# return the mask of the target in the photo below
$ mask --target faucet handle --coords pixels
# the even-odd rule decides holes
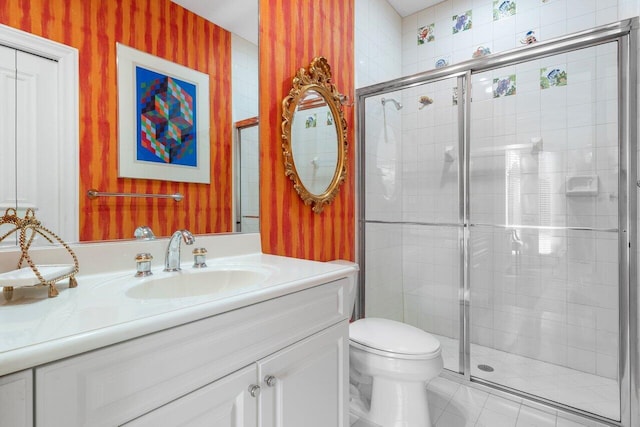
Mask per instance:
[[[143,277],[148,276],[153,274],[151,271],[151,261],[153,258],[150,253],[138,253],[135,258],[136,264],[136,272],[135,277]]]
[[[206,256],[207,252],[206,248],[195,248],[192,252],[194,256],[194,261],[193,268],[202,268],[207,267],[206,262]]]
[[[180,230],[180,232],[182,235],[184,242],[188,245],[190,245],[194,243],[195,242],[195,238],[192,233],[188,230],[184,229],[185,230]]]

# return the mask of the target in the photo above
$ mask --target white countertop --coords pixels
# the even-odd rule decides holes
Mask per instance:
[[[81,260],[77,288],[68,289],[66,280],[58,285],[59,297],[47,298],[46,288],[34,288],[15,290],[13,301],[6,301],[0,296],[0,375],[22,370],[112,344],[298,291],[345,277],[355,277],[357,265],[318,262],[254,253],[206,259],[210,270],[227,266],[257,266],[270,273],[266,279],[257,284],[205,295],[173,298],[138,299],[126,295],[127,290],[147,279],[134,277],[135,264],[130,262],[130,269],[107,272],[94,272],[95,266],[88,269],[94,274],[83,275]],[[162,261],[154,262],[153,278],[179,274],[162,272]],[[185,261],[181,267],[185,270],[191,270],[192,261]]]

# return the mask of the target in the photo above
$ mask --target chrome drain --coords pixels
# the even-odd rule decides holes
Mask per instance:
[[[488,372],[493,372],[494,370],[495,369],[491,366],[486,364],[481,364],[477,366],[481,371]]]

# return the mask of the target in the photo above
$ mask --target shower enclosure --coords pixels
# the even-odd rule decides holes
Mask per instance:
[[[359,130],[359,259],[361,270],[357,317],[382,317],[403,321],[432,333],[441,341],[447,375],[491,387],[494,392],[515,394],[545,405],[616,425],[631,426],[638,422],[637,385],[638,350],[637,345],[636,241],[637,23],[633,19],[503,53],[359,89],[357,93]]]

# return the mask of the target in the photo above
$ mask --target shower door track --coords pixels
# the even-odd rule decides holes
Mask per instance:
[[[365,220],[364,223],[379,224],[402,225],[412,225],[440,227],[450,227],[459,228],[465,225],[458,223],[446,223],[430,222],[408,221],[396,221],[374,220]]]
[[[565,230],[574,231],[583,231],[606,232],[619,232],[619,228],[602,228],[588,227],[566,226],[546,226],[524,225],[498,224],[476,223],[470,223],[469,226],[472,227],[486,227],[506,229],[513,229],[536,230],[557,230],[561,231]]]
[[[388,224],[454,227],[459,229],[460,241],[460,289],[461,323],[459,373],[447,371],[446,376],[461,381],[467,381],[488,389],[493,393],[519,396],[540,405],[614,426],[630,427],[640,425],[640,339],[638,321],[637,226],[636,164],[637,116],[637,56],[638,18],[632,18],[551,40],[433,70],[428,71],[357,89],[357,137],[359,149],[357,164],[358,205],[357,254],[361,266],[355,318],[364,317],[365,290],[365,224]],[[618,233],[619,332],[618,377],[621,420],[613,420],[479,378],[470,376],[470,269],[469,236],[470,227],[512,228],[614,232]],[[618,145],[619,149],[618,208],[618,228],[605,228],[482,224],[469,222],[469,163],[471,75],[477,73],[602,44],[617,41],[618,51]],[[459,146],[458,162],[459,223],[442,223],[401,221],[366,220],[365,215],[365,128],[366,123],[365,100],[370,97],[456,77],[459,85],[464,91],[458,106]]]

